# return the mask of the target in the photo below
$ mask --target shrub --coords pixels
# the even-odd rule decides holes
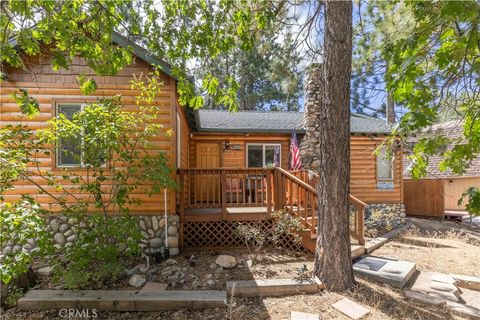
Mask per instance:
[[[14,202],[4,202],[0,203],[0,243],[2,246],[2,251],[0,255],[0,279],[3,284],[7,285],[14,279],[27,272],[29,266],[35,258],[42,258],[51,253],[53,248],[50,234],[46,228],[45,220],[38,215],[43,212],[38,205],[29,196],[24,196],[21,200]],[[29,251],[24,247],[32,239],[36,239],[36,249]],[[6,245],[14,246],[14,250],[8,251],[4,250]]]
[[[289,214],[284,210],[279,210],[272,213],[273,223],[270,227],[266,226],[263,221],[257,221],[252,225],[244,224],[240,223],[237,225],[236,232],[243,240],[249,252],[252,256],[253,260],[255,260],[258,254],[266,247],[270,245],[277,246],[281,245],[281,241],[286,236],[292,237],[295,242],[300,243],[299,231],[303,230],[301,222],[299,219]]]
[[[138,195],[151,195],[175,186],[167,157],[150,142],[160,135],[170,135],[171,131],[158,124],[159,107],[153,104],[161,88],[160,75],[158,71],[148,77],[139,77],[132,81],[132,88],[141,92],[136,98],[137,113],[123,109],[120,96],[103,99],[87,105],[69,118],[62,114],[49,121],[47,128],[33,131],[24,125],[10,126],[0,130],[1,163],[0,174],[0,194],[7,190],[15,189],[15,182],[21,181],[37,188],[31,196],[40,195],[49,197],[51,202],[38,209],[45,214],[60,213],[79,222],[78,226],[72,227],[78,235],[76,241],[64,247],[57,248],[59,259],[52,262],[57,280],[63,278],[67,287],[80,288],[89,284],[99,286],[118,277],[122,268],[122,256],[139,253],[138,244],[140,233],[136,219],[130,216],[130,206],[142,204]],[[74,147],[75,152],[63,151],[79,161],[82,170],[61,169],[61,173],[44,170],[39,158],[53,154],[60,142],[79,141]],[[5,218],[9,224],[15,222],[15,212],[5,210]],[[21,99],[17,99],[19,104],[33,100],[24,91]],[[24,223],[38,222],[33,212]],[[94,90],[93,80],[89,80],[88,92]],[[10,261],[5,268],[15,268],[15,261]],[[44,223],[38,223],[38,228],[45,228]],[[12,230],[8,230],[8,237],[13,237]],[[30,197],[32,209],[35,201]],[[14,241],[27,239],[20,234],[21,238]],[[32,102],[33,108],[39,105]]]
[[[98,288],[105,284],[111,283],[120,278],[124,270],[124,266],[125,257],[131,256],[139,253],[139,249],[140,231],[138,227],[138,218],[129,215],[111,216],[105,216],[101,214],[89,214],[81,216],[77,215],[75,217],[80,218],[77,230],[78,238],[73,244],[63,248],[64,255],[63,259],[58,259],[54,266],[54,278],[58,281],[63,279],[65,287],[69,289],[75,289],[87,287]]]
[[[458,200],[458,204],[459,206],[463,204],[464,203],[464,199],[467,199],[467,202],[465,208],[468,213],[469,213],[470,217],[470,221],[472,222],[472,217],[475,216],[480,216],[480,188],[472,186],[463,192],[462,197]]]

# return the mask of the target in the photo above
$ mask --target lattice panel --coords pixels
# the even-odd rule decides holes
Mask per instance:
[[[239,222],[219,221],[212,221],[208,222],[185,222],[183,226],[183,248],[190,248],[217,249],[226,248],[244,248],[245,244],[242,238],[237,235],[236,228]],[[293,251],[307,252],[301,244],[297,244],[291,236],[283,236],[280,242],[280,247]],[[247,221],[240,223],[259,227],[265,230],[271,227],[272,221]]]

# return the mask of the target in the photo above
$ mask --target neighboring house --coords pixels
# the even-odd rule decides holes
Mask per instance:
[[[409,171],[411,164],[406,155],[404,157],[404,177],[405,181],[404,186],[405,190],[404,193],[406,210],[408,215],[430,216],[434,217],[455,216],[465,214],[465,204],[458,206],[458,201],[466,189],[472,186],[476,186],[480,187],[480,154],[473,160],[465,173],[459,176],[453,173],[449,170],[443,172],[439,170],[439,165],[442,160],[440,155],[430,157],[426,176],[422,179],[416,180],[411,179]],[[442,134],[453,139],[461,138],[463,135],[463,126],[461,122],[457,121],[451,121],[434,125],[426,130],[426,134]],[[416,138],[412,138],[413,143]]]
[[[283,208],[300,218],[311,234],[315,234],[317,197],[314,186],[318,177],[305,171],[288,172],[289,139],[295,128],[301,141],[304,132],[303,113],[273,112],[245,112],[231,113],[224,111],[194,110],[180,107],[178,102],[177,81],[170,73],[169,65],[116,33],[114,40],[118,45],[131,47],[135,56],[131,65],[115,76],[98,76],[80,59],[75,59],[69,70],[54,72],[51,67],[51,57],[44,55],[30,58],[26,70],[6,68],[7,79],[1,84],[0,108],[1,126],[22,122],[35,129],[46,127],[48,119],[60,112],[81,110],[83,104],[95,101],[99,98],[121,94],[124,105],[134,111],[134,96],[138,93],[130,89],[132,74],[145,74],[152,70],[151,65],[162,66],[163,89],[154,103],[162,108],[159,120],[164,127],[173,129],[173,135],[160,137],[154,144],[167,155],[176,171],[180,187],[177,191],[169,190],[165,204],[163,195],[144,196],[142,205],[131,206],[131,213],[139,216],[147,253],[157,252],[164,244],[163,240],[165,227],[163,216],[165,205],[168,212],[168,246],[174,255],[180,247],[235,247],[244,244],[235,234],[236,222],[252,223],[258,219],[271,224],[270,214],[273,210]],[[388,161],[381,153],[378,157],[373,153],[389,130],[383,121],[362,115],[352,114],[351,122],[351,200],[357,209],[352,233],[361,243],[363,239],[363,211],[365,203],[371,208],[383,208],[393,205],[400,215],[403,207],[401,156]],[[21,112],[10,94],[24,88],[40,102],[40,114],[32,119],[21,119]],[[40,159],[43,169],[59,173],[73,164],[60,153]],[[96,79],[98,88],[93,95],[83,96],[78,88],[77,77],[81,72]],[[19,186],[16,190],[6,196],[5,201],[17,200],[22,192],[32,192],[31,186]],[[68,223],[60,216],[53,218],[52,227],[58,235],[58,224]],[[305,246],[311,250],[315,242],[309,237]],[[42,204],[48,201],[44,195],[35,195]],[[301,147],[302,158],[308,159],[308,150]],[[276,160],[280,168],[272,168]]]

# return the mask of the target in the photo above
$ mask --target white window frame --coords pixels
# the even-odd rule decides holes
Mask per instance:
[[[279,161],[279,165],[281,168],[282,156],[282,151],[281,144],[279,143],[247,143],[246,146],[246,168],[251,168],[248,166],[249,146],[262,146],[262,167],[265,168],[266,166],[265,160],[266,152],[266,146],[277,146],[280,148]]]
[[[81,152],[80,157],[80,164],[78,165],[74,165],[60,164],[59,158],[60,152],[60,145],[56,145],[56,154],[55,159],[56,163],[56,167],[61,168],[83,168],[84,166],[83,159],[83,155]],[[59,107],[64,106],[80,106],[80,112],[82,112],[87,104],[83,103],[65,102],[61,102],[59,103],[55,103],[55,115],[57,118],[60,114],[59,109]],[[83,144],[83,141],[81,141],[81,144]]]
[[[386,151],[385,147],[380,148],[378,155],[377,153],[375,158],[376,172],[376,178],[377,182],[390,182],[394,181],[394,160],[393,156],[390,160],[391,176],[390,178],[380,178],[379,175],[379,171],[378,169],[380,153],[383,149],[383,154],[384,156],[382,160],[382,161],[386,161],[389,159],[386,159],[385,154],[386,156]]]

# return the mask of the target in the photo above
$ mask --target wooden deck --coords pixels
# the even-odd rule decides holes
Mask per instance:
[[[234,247],[245,243],[236,235],[237,222],[247,223],[253,226],[255,222],[264,221],[265,228],[272,224],[271,213],[278,210],[284,210],[289,214],[300,220],[304,228],[302,232],[303,247],[312,252],[315,250],[317,230],[318,198],[316,186],[319,180],[318,174],[305,171],[287,171],[281,168],[245,168],[241,169],[219,168],[207,168],[178,169],[180,188],[178,195],[178,204],[180,220],[180,246],[185,247],[190,245],[202,247]],[[362,248],[353,248],[351,252],[364,252],[364,211],[366,204],[358,199],[350,195],[350,233]]]
[[[267,215],[267,207],[226,207],[226,219],[223,219],[223,212],[222,208],[190,208],[185,210],[184,222],[218,221],[237,221],[268,220],[270,215]]]

